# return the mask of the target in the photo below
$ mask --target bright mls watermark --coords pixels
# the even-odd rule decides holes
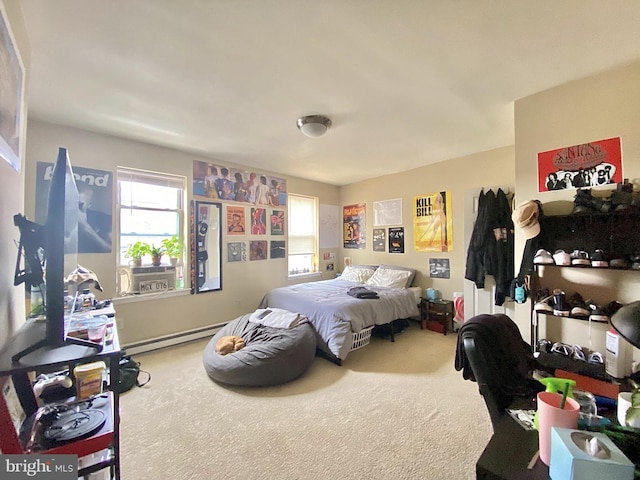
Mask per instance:
[[[40,455],[33,454],[19,455],[17,454],[5,455],[0,454],[0,478],[3,480],[22,480],[26,479],[45,480],[76,480],[78,467],[78,455]]]

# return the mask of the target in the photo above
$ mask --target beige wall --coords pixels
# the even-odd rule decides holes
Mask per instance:
[[[16,172],[4,159],[0,159],[0,190],[1,194],[0,207],[0,263],[3,267],[0,274],[0,347],[16,328],[24,322],[25,315],[24,284],[17,287],[13,285],[14,273],[17,251],[16,246],[20,237],[18,228],[13,225],[13,216],[18,213],[24,213],[24,169],[20,172]],[[29,53],[29,45],[24,30],[23,20],[19,8],[19,1],[4,0],[0,3],[7,15],[17,43],[28,77]],[[24,153],[24,134],[21,141]]]
[[[223,234],[222,290],[193,295],[173,296],[167,298],[153,299],[141,297],[134,302],[118,303],[117,308],[121,341],[126,344],[199,328],[229,321],[244,313],[254,310],[268,289],[288,283],[286,259],[227,263],[226,258],[226,236]],[[115,172],[118,165],[186,176],[189,193],[191,189],[193,160],[225,163],[224,159],[214,160],[169,149],[38,121],[30,121],[28,127],[28,149],[25,182],[25,209],[33,218],[35,205],[35,181],[36,165],[37,161],[54,162],[59,147],[67,147],[72,165],[105,170]],[[97,298],[112,298],[116,296],[115,283],[117,258],[115,250],[110,254],[82,254],[78,256],[79,264],[94,271],[104,287],[104,293],[96,292]],[[293,177],[286,177],[288,192],[318,196],[322,204],[339,205],[339,188]],[[246,168],[240,165],[228,165],[233,167]]]
[[[319,196],[322,204],[342,206],[353,203],[365,203],[367,207],[367,237],[369,242],[366,250],[337,249],[336,268],[340,270],[344,256],[350,256],[355,263],[391,263],[418,268],[417,285],[437,288],[449,299],[454,291],[463,291],[468,227],[473,214],[465,210],[464,199],[468,192],[498,185],[515,185],[516,202],[537,198],[546,204],[546,214],[569,213],[573,195],[569,192],[537,193],[537,152],[617,136],[622,138],[624,175],[635,181],[640,177],[640,135],[637,130],[640,107],[640,64],[634,64],[524,98],[515,103],[515,145],[442,162],[402,173],[377,178],[339,188],[295,178],[287,178],[289,192]],[[3,313],[0,328],[0,345],[24,317],[24,288],[13,286],[13,268],[19,235],[11,217],[21,211],[33,218],[35,167],[36,161],[53,161],[59,146],[68,147],[72,164],[115,171],[117,164],[184,175],[190,184],[192,160],[216,161],[172,150],[40,122],[34,121],[28,124],[25,165],[22,173],[16,173],[4,162],[0,162],[0,186],[3,192],[0,207],[0,262],[8,267],[0,277],[0,309]],[[123,304],[118,307],[124,344],[227,321],[254,308],[267,289],[287,283],[286,260],[223,264],[224,289],[218,292]],[[414,196],[443,190],[452,193],[454,250],[447,253],[413,252],[411,204]],[[373,252],[370,241],[373,228],[372,201],[403,198],[403,223],[406,235],[405,254],[397,255]],[[582,294],[603,302],[615,299],[625,302],[636,300],[639,280],[634,272],[608,272],[603,277],[570,279],[571,283],[584,285]],[[114,296],[115,254],[82,255],[78,262],[96,271],[105,286],[104,298]],[[601,349],[602,331],[585,332],[579,326],[556,322],[546,333]],[[15,33],[23,58],[28,67],[28,47],[17,0],[3,0],[4,5]],[[450,280],[428,278],[428,258],[450,258],[451,276]],[[516,321],[527,339],[530,305],[516,307]],[[525,241],[516,231],[516,266]],[[333,276],[325,271],[324,278]]]
[[[637,191],[640,178],[640,133],[639,127],[640,97],[640,62],[632,65],[568,84],[520,100],[515,103],[516,202],[538,198],[544,205],[545,214],[570,214],[574,195],[573,191],[537,192],[537,153],[552,149],[615,137],[622,137],[623,176],[635,182]],[[624,303],[637,300],[640,296],[640,272],[625,272],[607,271],[589,272],[564,269],[562,273],[563,278],[550,278],[548,287],[553,288],[563,288],[569,296],[577,289],[585,299],[591,298],[601,303],[618,300]],[[586,322],[552,320],[542,326],[541,335],[554,339],[563,339],[604,352],[604,331],[607,325],[593,326],[590,332]],[[516,320],[522,330],[528,332],[530,305],[517,305]],[[516,264],[519,264],[524,240],[518,231],[516,237]],[[594,194],[605,196],[610,188],[598,187]]]
[[[514,147],[506,147],[434,164],[398,174],[384,176],[342,187],[341,192],[341,204],[366,203],[366,216],[367,248],[362,250],[350,249],[342,249],[338,265],[342,267],[344,256],[350,256],[354,264],[379,264],[384,263],[416,268],[418,272],[414,284],[424,288],[432,287],[440,290],[444,298],[451,299],[455,291],[463,292],[467,243],[465,237],[465,210],[464,205],[465,193],[469,190],[479,191],[497,185],[513,185],[515,180],[514,159]],[[452,203],[453,233],[454,244],[452,252],[416,252],[413,245],[413,201],[415,196],[434,193],[441,191],[451,192]],[[405,254],[392,254],[380,252],[373,252],[371,244],[373,228],[373,201],[401,198],[403,203],[403,225],[405,229]],[[448,258],[450,262],[450,279],[437,279],[429,277],[429,258]]]

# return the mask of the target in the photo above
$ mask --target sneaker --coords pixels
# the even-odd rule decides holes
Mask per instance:
[[[588,253],[584,251],[578,250],[574,250],[570,255],[571,260],[571,264],[575,266],[590,266],[591,264]]]
[[[623,307],[623,304],[617,301],[613,301],[608,304],[607,305],[604,309],[607,315],[608,315],[610,319],[619,309]]]
[[[567,317],[570,315],[570,309],[566,301],[565,292],[559,289],[555,289],[553,292],[553,315]]]
[[[620,257],[619,258],[615,258],[611,260],[609,264],[611,268],[620,269],[627,269],[631,266],[629,262],[626,258]]]
[[[551,314],[555,311],[554,310],[552,304],[553,295],[549,295],[542,298],[537,301],[534,305],[534,311],[539,312],[543,312]]]
[[[575,360],[587,362],[587,359],[580,345],[575,345],[571,357]]]
[[[570,312],[570,316],[578,318],[588,318],[590,314],[590,310],[587,306],[582,296],[576,291],[568,300],[569,305],[571,308]]]
[[[553,344],[551,348],[551,352],[554,353],[560,354],[568,357],[572,355],[574,350],[575,349],[571,346],[560,342],[557,342]]]
[[[534,257],[533,263],[535,264],[550,265],[554,265],[555,263],[553,258],[549,252],[543,249],[539,249],[536,253]]]
[[[608,267],[609,263],[603,250],[597,248],[591,255],[591,267]]]
[[[563,250],[557,250],[553,255],[553,259],[555,264],[561,266],[569,266],[572,264],[572,260],[570,254],[569,254]]]
[[[603,355],[599,352],[595,351],[590,354],[587,359],[587,362],[591,364],[604,364],[604,360]]]
[[[550,353],[552,345],[552,342],[549,340],[544,338],[537,341],[537,351],[546,353]]]
[[[585,303],[590,310],[589,319],[590,321],[599,322],[609,322],[609,317],[606,312],[604,308],[603,308],[592,300],[587,300]]]

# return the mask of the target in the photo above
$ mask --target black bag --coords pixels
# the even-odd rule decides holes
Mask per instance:
[[[140,363],[136,361],[130,356],[123,356],[119,362],[119,367],[117,384],[113,385],[112,390],[118,393],[123,393],[129,391],[135,385],[141,387],[145,385],[150,381],[151,377],[150,373],[140,369]],[[142,372],[146,377],[145,381],[140,381],[138,378]]]

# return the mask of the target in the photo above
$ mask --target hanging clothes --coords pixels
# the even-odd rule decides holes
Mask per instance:
[[[474,226],[467,253],[467,260],[465,270],[465,278],[474,282],[477,288],[484,288],[484,282],[487,269],[486,261],[491,259],[485,257],[487,240],[491,231],[491,226],[490,214],[495,202],[495,193],[490,189],[486,194],[482,188],[479,196],[477,217]]]
[[[493,275],[495,279],[496,286],[495,297],[495,305],[501,306],[510,292],[511,283],[514,277],[514,226],[511,214],[511,208],[507,196],[502,189],[499,189],[496,196],[493,236],[494,240],[495,261]]]
[[[509,294],[511,283],[514,277],[514,227],[511,215],[511,207],[508,197],[501,188],[496,194],[491,190],[485,193],[483,188],[479,196],[477,216],[468,249],[465,271],[465,279],[472,281],[478,289],[484,288],[486,275],[491,275],[495,278],[496,288],[494,300],[496,305],[501,306]]]

